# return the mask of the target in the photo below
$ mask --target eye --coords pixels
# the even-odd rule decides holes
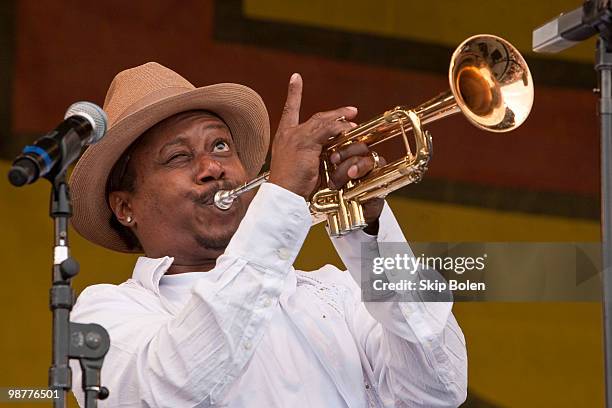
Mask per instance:
[[[190,155],[188,153],[184,152],[178,152],[171,155],[166,162],[167,163],[169,163],[181,160],[188,159]]]
[[[226,152],[230,150],[230,146],[229,145],[226,141],[222,140],[219,140],[215,142],[213,151],[216,152]]]

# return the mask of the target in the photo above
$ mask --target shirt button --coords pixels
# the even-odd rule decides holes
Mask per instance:
[[[265,307],[269,307],[271,305],[271,301],[270,298],[266,298],[263,302],[263,306]]]
[[[289,259],[291,255],[289,250],[286,248],[282,248],[278,250],[278,254],[281,259],[283,260],[287,260]]]
[[[251,349],[252,345],[253,344],[249,341],[246,341],[243,346],[244,348],[244,349],[248,350]]]

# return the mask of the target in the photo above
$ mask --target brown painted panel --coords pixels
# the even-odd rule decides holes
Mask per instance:
[[[277,123],[284,99],[286,82],[293,71],[302,72],[305,83],[303,118],[317,111],[344,105],[354,105],[360,108],[360,119],[366,119],[397,104],[415,105],[447,88],[446,79],[439,75],[370,66],[249,46],[211,42],[213,7],[210,1],[107,2],[103,5],[66,0],[22,0],[18,6],[17,43],[13,106],[13,131],[18,134],[38,133],[54,125],[72,101],[86,99],[101,103],[107,87],[115,73],[122,69],[153,60],[170,66],[198,85],[220,82],[240,82],[255,88],[268,104],[273,126]],[[519,131],[505,135],[493,135],[478,131],[461,118],[452,118],[433,125],[435,155],[427,177],[495,186],[596,195],[598,191],[598,140],[595,112],[595,99],[588,91],[536,86],[536,100],[532,116]],[[427,58],[426,54],[414,58]]]

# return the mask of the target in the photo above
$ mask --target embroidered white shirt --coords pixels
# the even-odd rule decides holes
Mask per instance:
[[[296,271],[292,266],[312,224],[306,202],[300,197],[271,183],[265,183],[259,190],[225,252],[211,271],[164,276],[174,258],[139,258],[131,279],[119,285],[101,284],[88,287],[81,293],[71,315],[72,321],[102,324],[110,333],[111,347],[104,361],[101,378],[110,391],[109,399],[99,402],[100,407],[351,407],[456,407],[465,400],[467,387],[467,361],[464,337],[451,311],[452,303],[394,302],[362,302],[359,284],[361,259],[379,255],[379,242],[405,242],[405,237],[386,203],[380,219],[378,236],[370,236],[359,230],[332,240],[349,273],[328,264],[313,272]],[[79,365],[72,360],[74,394],[82,407],[83,403]]]

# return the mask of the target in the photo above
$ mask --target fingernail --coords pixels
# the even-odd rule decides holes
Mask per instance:
[[[347,106],[346,108],[354,112],[357,112],[358,109],[355,107],[351,106]]]
[[[349,169],[347,173],[349,177],[354,178],[356,178],[358,173],[358,168],[356,165],[352,165]]]
[[[358,126],[357,124],[353,122],[349,122],[352,128],[354,128]]]
[[[330,161],[334,164],[335,164],[339,163],[340,159],[340,157],[339,153],[335,152],[330,156]]]
[[[299,76],[299,74],[297,73],[293,73],[290,79],[291,84],[292,83],[296,82]]]

